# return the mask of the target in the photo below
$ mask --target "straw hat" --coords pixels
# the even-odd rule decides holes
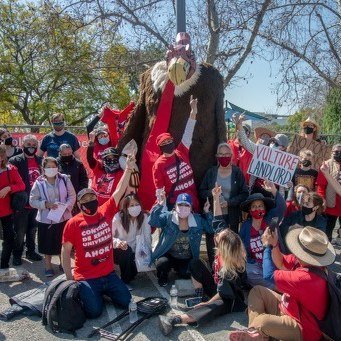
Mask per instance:
[[[264,127],[256,127],[254,130],[255,139],[258,140],[258,138],[264,134],[270,135],[269,136],[270,138],[275,136],[275,133],[272,131]]]
[[[286,237],[286,242],[289,249],[297,258],[308,264],[315,266],[327,266],[331,264],[335,261],[336,255],[334,248],[329,241],[327,235],[320,230],[309,226],[304,228],[297,224],[291,227]]]
[[[318,131],[320,128],[316,121],[313,118],[309,117],[305,120],[306,121],[301,122],[301,126],[303,129],[306,125],[311,124],[315,126]]]

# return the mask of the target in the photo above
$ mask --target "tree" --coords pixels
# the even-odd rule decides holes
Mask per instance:
[[[15,116],[20,116],[25,123],[32,125],[40,125],[46,121],[52,112],[59,111],[65,114],[70,125],[81,123],[87,117],[97,110],[105,102],[118,103],[123,106],[129,102],[129,79],[126,75],[125,70],[115,61],[120,61],[120,55],[126,56],[126,51],[121,45],[118,38],[114,41],[110,40],[105,47],[104,52],[99,49],[95,31],[91,28],[83,28],[79,21],[67,14],[60,15],[48,5],[41,7],[27,6],[18,1],[7,1],[0,4],[0,107],[5,107]],[[110,61],[110,67],[115,69],[115,75],[104,70],[106,66],[104,59],[111,54],[115,54],[115,58]]]
[[[323,120],[323,128],[325,133],[334,134],[340,134],[341,128],[341,87],[331,89],[327,97],[324,113]]]

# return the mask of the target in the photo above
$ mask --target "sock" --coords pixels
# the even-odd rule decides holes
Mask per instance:
[[[173,326],[177,324],[181,324],[182,322],[180,315],[175,315],[177,316],[174,316],[171,323]]]
[[[204,294],[203,288],[196,288],[195,291],[196,296],[199,297],[203,297],[203,292]]]

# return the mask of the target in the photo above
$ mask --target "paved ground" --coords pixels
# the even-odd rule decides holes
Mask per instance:
[[[204,341],[222,341],[227,339],[227,331],[243,326],[247,325],[247,316],[243,313],[222,316],[209,325],[201,327],[197,329],[185,326],[177,328],[168,338],[164,337],[159,330],[157,320],[155,317],[145,322],[136,329],[133,336],[128,339],[140,341],[151,340],[159,341],[166,340],[176,340],[187,341],[191,340]],[[0,321],[0,340],[11,340],[15,341],[28,340],[54,340],[61,339],[84,340],[93,327],[99,326],[113,319],[121,311],[114,308],[112,304],[107,304],[105,310],[99,319],[87,321],[84,327],[78,331],[77,339],[67,334],[58,334],[54,335],[42,325],[40,319],[36,317],[24,317],[16,318],[9,322]],[[0,310],[6,309],[9,305],[8,298],[16,294],[33,288],[46,280],[43,271],[43,262],[32,263],[25,260],[22,267],[26,269],[31,273],[31,279],[22,282],[14,283],[0,283]],[[147,274],[139,274],[133,284],[135,288],[132,293],[136,300],[149,296],[161,296],[168,297],[170,287],[165,288],[161,288],[157,285],[155,275],[152,273]],[[338,249],[338,256],[334,268],[337,272],[341,273],[341,262],[340,249]],[[125,323],[116,324],[109,330],[114,331],[118,331],[129,324],[126,320]],[[53,261],[56,263],[55,269],[58,274],[58,266],[59,262],[57,258]],[[92,339],[98,340],[101,338],[97,337]],[[173,313],[170,310],[168,314]]]

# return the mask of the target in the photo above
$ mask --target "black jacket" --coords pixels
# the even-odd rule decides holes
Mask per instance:
[[[24,153],[20,154],[15,156],[12,156],[9,160],[9,162],[17,168],[20,175],[26,187],[25,190],[29,197],[31,189],[29,177],[28,163]],[[34,157],[39,167],[41,166],[43,158],[36,155]]]
[[[244,176],[241,170],[236,166],[232,165],[231,180],[231,188],[230,197],[228,201],[228,217],[230,225],[238,224],[240,217],[240,204],[247,199],[248,195],[248,190],[246,185]],[[208,169],[202,182],[199,191],[199,195],[202,202],[208,197],[212,203],[212,194],[211,192],[215,185],[217,178],[218,166],[215,166]]]
[[[77,193],[81,190],[88,187],[88,181],[89,181],[87,173],[85,168],[82,162],[75,158],[70,162],[69,163],[63,162],[61,161],[59,157],[58,156],[57,160],[60,173],[68,175],[74,187],[76,193]]]

